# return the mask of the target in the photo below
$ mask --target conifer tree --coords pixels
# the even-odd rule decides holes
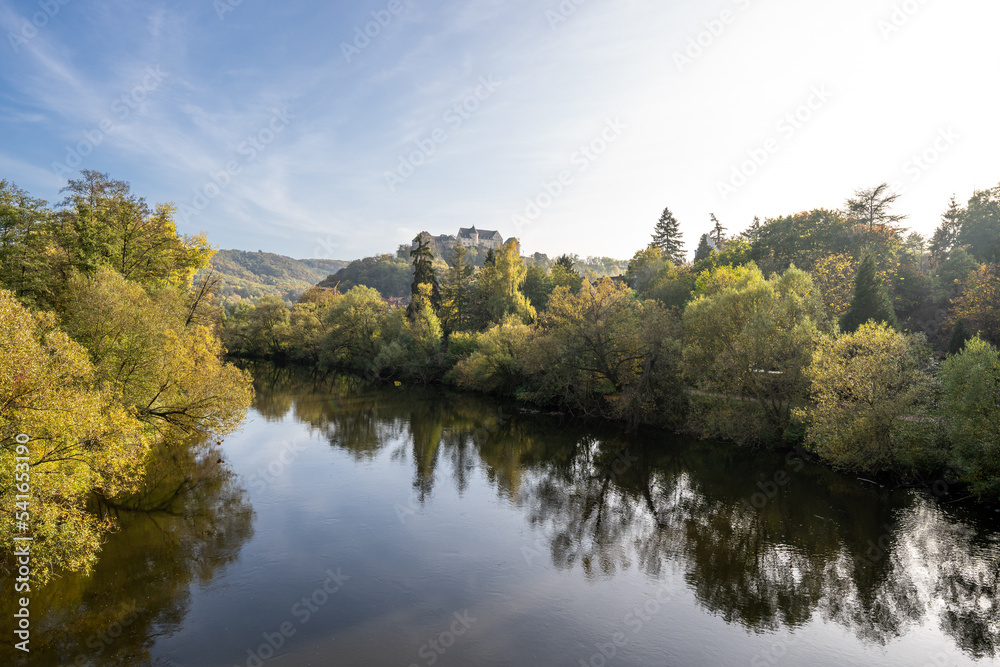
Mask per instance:
[[[714,249],[710,243],[708,234],[703,234],[700,238],[699,244],[696,251],[694,259],[696,263],[711,256]]]
[[[431,304],[436,313],[440,309],[441,301],[440,291],[433,263],[434,257],[428,239],[428,235],[421,233],[417,239],[418,247],[411,252],[411,258],[414,271],[414,277],[411,286],[411,300],[408,315],[412,319],[416,313],[414,305],[420,292],[420,284],[431,284]]]
[[[720,222],[713,212],[711,215],[711,220],[713,224],[713,228],[711,234],[716,244],[717,249],[721,250],[723,242],[725,238],[724,232],[726,231],[726,228],[722,226]]]
[[[874,256],[866,253],[860,264],[855,278],[854,295],[848,310],[841,319],[841,327],[844,331],[853,333],[863,324],[870,321],[883,322],[894,328],[898,325],[896,315],[882,280],[878,274]]]
[[[660,250],[675,264],[680,264],[684,262],[683,243],[680,238],[679,223],[669,209],[665,207],[654,230],[652,245]]]

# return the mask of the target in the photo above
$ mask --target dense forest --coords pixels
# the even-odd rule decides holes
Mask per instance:
[[[356,260],[318,283],[319,287],[336,289],[343,293],[355,286],[371,287],[388,299],[409,299],[414,273],[411,258],[412,247],[400,245],[395,255],[383,254]],[[629,263],[606,257],[593,257],[581,258],[576,255],[563,255],[563,261],[570,261],[574,270],[583,275],[591,277],[616,276],[623,273]],[[442,249],[432,242],[428,244],[435,271],[443,273],[447,270],[452,256],[453,248]],[[475,270],[484,268],[490,256],[489,248],[470,247],[465,249],[464,262]],[[532,275],[539,276],[547,272],[556,263],[543,253],[536,253],[523,259],[529,268],[534,267]],[[431,242],[433,238],[424,233]]]
[[[255,300],[265,296],[278,296],[289,302],[294,302],[309,288],[347,265],[347,261],[316,259],[294,259],[281,255],[261,251],[251,252],[231,249],[217,251],[211,258],[208,265],[195,276],[196,282],[208,279],[215,281],[214,293],[227,305],[246,300]]]
[[[254,394],[248,374],[224,361],[219,333],[223,310],[211,295],[212,281],[194,281],[195,274],[206,267],[213,253],[205,238],[177,235],[171,204],[151,207],[126,184],[91,170],[64,187],[65,199],[53,208],[5,180],[0,180],[0,552],[12,554],[15,536],[26,534],[19,515],[30,514],[32,582],[43,584],[60,569],[89,571],[107,532],[115,528],[117,510],[165,508],[177,494],[202,484],[202,476],[191,471],[215,465],[214,441],[240,426]]]
[[[300,361],[384,381],[448,383],[461,388],[510,396],[526,403],[580,415],[620,419],[630,426],[652,424],[757,446],[803,445],[835,466],[910,482],[942,475],[962,481],[981,499],[1000,499],[1000,240],[1000,188],[976,192],[963,207],[952,199],[931,239],[905,230],[905,217],[892,210],[897,197],[886,184],[855,192],[840,210],[815,210],[751,223],[742,233],[732,235],[713,214],[691,262],[685,261],[677,220],[667,208],[655,225],[651,244],[635,253],[623,277],[582,276],[571,256],[547,266],[525,260],[515,238],[475,265],[461,246],[440,259],[423,239],[409,253],[410,301],[404,309],[364,283],[330,279],[306,293],[291,307],[272,297],[228,314],[222,334],[229,351],[242,356]],[[396,281],[405,279],[402,258],[385,257],[399,267]]]

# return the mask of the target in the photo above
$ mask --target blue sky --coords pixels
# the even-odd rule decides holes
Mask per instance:
[[[733,232],[744,229],[756,215],[766,218],[819,207],[838,207],[858,188],[891,181],[903,194],[897,207],[915,231],[932,232],[953,193],[961,200],[1000,183],[1000,134],[997,130],[1000,4],[992,0],[844,0],[834,3],[769,0],[668,1],[662,0],[513,0],[328,2],[240,0],[193,2],[0,1],[0,177],[54,203],[68,173],[92,168],[128,182],[151,202],[175,202],[180,232],[205,232],[218,247],[273,251],[297,257],[353,258],[394,249],[422,230],[445,234],[471,224],[521,238],[524,251],[629,257],[644,245],[665,205],[679,218],[690,251],[714,214]]]

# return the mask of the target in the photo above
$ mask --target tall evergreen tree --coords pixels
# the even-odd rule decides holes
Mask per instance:
[[[956,246],[961,228],[963,210],[958,206],[955,196],[952,195],[948,209],[942,216],[941,223],[932,236],[930,250],[932,257],[939,263],[946,259],[951,250]]]
[[[703,234],[700,238],[698,247],[697,247],[694,259],[696,263],[711,256],[714,249],[710,242],[708,234]]]
[[[972,337],[965,325],[964,321],[960,317],[955,323],[950,337],[947,351],[949,355],[959,354],[964,348],[966,344]]]
[[[885,323],[892,327],[897,327],[897,318],[886,289],[881,278],[878,274],[875,257],[867,252],[862,259],[855,278],[854,295],[850,305],[840,322],[843,331],[853,333],[863,324],[870,321]]]
[[[681,264],[684,260],[683,244],[679,228],[679,223],[669,209],[665,207],[654,230],[652,245],[661,250],[674,264]]]
[[[716,244],[717,249],[721,250],[723,242],[725,238],[724,232],[726,231],[726,228],[722,226],[720,222],[713,212],[711,215],[711,221],[713,224],[713,228],[711,234]]]
[[[411,299],[408,314],[412,319],[416,314],[416,308],[417,298],[420,294],[420,284],[431,284],[431,304],[436,313],[441,307],[441,296],[435,270],[433,266],[434,256],[430,246],[428,235],[421,233],[417,240],[419,246],[410,253],[414,272],[414,277],[411,286]]]
[[[755,216],[749,228],[741,233],[741,237],[751,243],[755,243],[758,239],[760,235],[761,222],[759,216]]]
[[[443,278],[442,293],[442,306],[440,315],[441,321],[447,331],[465,331],[471,324],[471,314],[474,268],[467,259],[468,251],[463,245],[457,244],[454,249],[450,261],[450,265]]]
[[[573,258],[566,254],[564,254],[557,258],[556,263],[557,266],[561,266],[568,271],[574,271],[574,262]]]

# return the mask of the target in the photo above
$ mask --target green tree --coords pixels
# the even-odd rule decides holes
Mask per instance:
[[[543,266],[535,263],[527,264],[525,281],[521,290],[534,308],[539,312],[543,311],[546,307],[550,294],[556,286],[552,278]]]
[[[472,304],[474,285],[474,269],[467,259],[467,249],[459,244],[453,249],[449,263],[449,268],[445,273],[441,290],[442,302],[440,313],[441,322],[446,331],[463,331],[469,328],[472,318]]]
[[[322,366],[356,372],[369,376],[373,373],[375,360],[386,346],[397,340],[404,327],[404,317],[400,316],[400,309],[392,309],[373,288],[357,286],[341,296],[329,310],[326,317],[327,335],[322,344],[320,362]]]
[[[931,255],[938,264],[945,260],[956,246],[961,230],[964,211],[958,206],[955,196],[951,196],[948,210],[942,216],[941,223],[932,236],[930,247]]]
[[[207,265],[214,252],[203,235],[192,237],[178,235],[173,218],[175,207],[171,204],[161,204],[151,210],[143,198],[132,193],[128,183],[110,179],[107,174],[84,170],[80,179],[70,180],[62,192],[69,193],[61,205],[57,235],[60,239],[67,268],[92,274],[99,266],[110,266],[128,279],[148,283],[163,283],[178,286],[189,286],[195,273]]]
[[[733,402],[759,416],[757,421],[744,419],[737,428],[719,434],[751,442],[774,442],[783,439],[790,425],[792,408],[805,400],[809,388],[805,373],[825,317],[809,275],[793,267],[767,281],[755,264],[736,268],[722,267],[699,279],[701,294],[688,304],[684,312],[685,347],[683,351],[685,376],[702,392],[711,395],[701,418],[709,430],[723,429],[732,416]]]
[[[951,463],[958,471],[962,480],[979,496],[993,501],[1000,500],[1000,354],[996,348],[978,338],[969,341],[962,352],[948,358],[942,368],[943,395],[941,415],[951,446]]]
[[[806,441],[822,458],[837,466],[862,471],[890,470],[906,475],[927,466],[930,456],[928,443],[933,437],[933,429],[921,420],[931,395],[932,378],[929,372],[932,357],[922,337],[905,336],[883,322],[868,320],[854,332],[826,337],[822,340],[806,373],[810,382],[815,408],[798,412],[808,423]]]
[[[715,248],[710,244],[709,234],[703,234],[700,238],[698,246],[694,257],[694,261],[696,264],[701,261],[707,259],[715,252]]]
[[[972,337],[965,325],[964,320],[958,319],[953,326],[948,345],[948,355],[952,355],[959,354],[964,348],[966,344]]]
[[[427,235],[422,233],[418,237],[418,247],[410,252],[414,275],[411,287],[411,305],[408,309],[408,315],[412,320],[416,315],[416,307],[412,306],[420,293],[420,286],[424,284],[430,285],[431,289],[430,303],[436,313],[441,307],[441,296],[434,265],[434,255],[429,243]]]
[[[669,209],[665,207],[654,229],[652,245],[660,250],[675,264],[680,264],[684,262],[683,244],[679,227],[679,223]]]
[[[885,288],[882,279],[878,274],[874,256],[870,254],[865,254],[858,267],[854,282],[854,292],[850,307],[841,319],[840,324],[843,331],[854,332],[863,324],[870,321],[883,322],[894,328],[897,324],[896,315]]]
[[[49,269],[48,252],[52,245],[51,224],[51,214],[44,201],[33,198],[26,192],[7,180],[0,180],[0,286],[10,289],[21,301],[39,304],[51,303],[52,296],[52,273]]]
[[[716,248],[721,249],[725,240],[725,234],[726,228],[722,226],[720,222],[713,212],[710,218],[713,224],[712,231],[710,234],[715,242]]]
[[[970,199],[962,217],[961,229],[958,234],[957,245],[967,247],[971,255],[981,262],[988,263],[1000,263],[1000,185],[990,190],[976,191]]]
[[[633,290],[606,277],[593,284],[586,282],[576,295],[563,286],[553,292],[547,311],[540,318],[538,335],[523,354],[524,367],[534,381],[531,389],[521,393],[522,397],[543,404],[556,404],[584,414],[599,414],[625,419],[631,426],[656,417],[660,420],[676,420],[684,402],[676,363],[680,349],[679,319],[655,301],[640,301]]]

